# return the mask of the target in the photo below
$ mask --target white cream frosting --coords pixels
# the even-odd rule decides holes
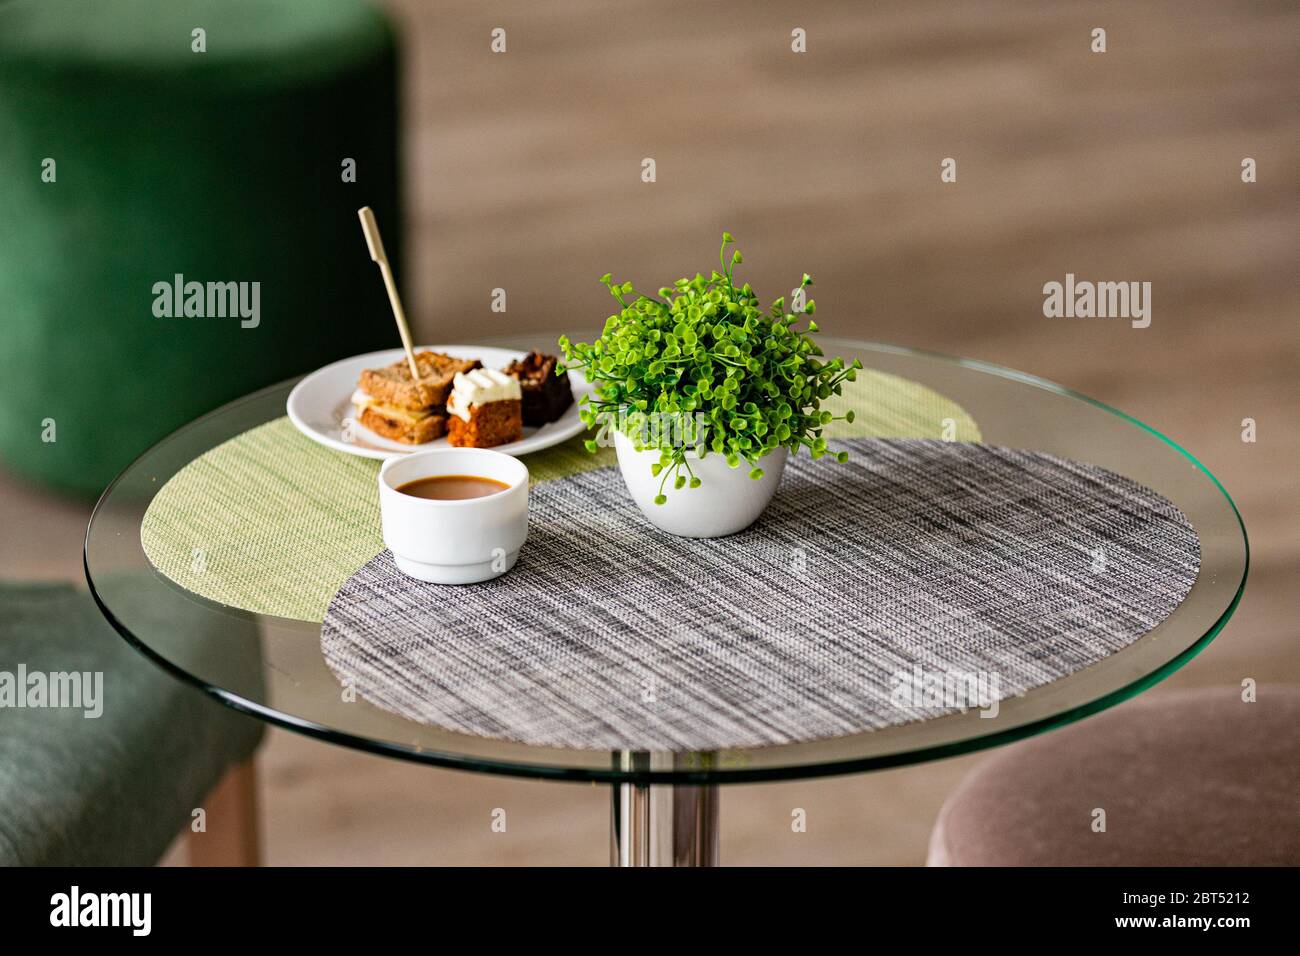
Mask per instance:
[[[517,379],[501,371],[490,369],[475,369],[468,372],[456,373],[453,388],[447,403],[447,411],[468,422],[470,415],[470,408],[495,401],[520,400],[522,396],[521,388]]]

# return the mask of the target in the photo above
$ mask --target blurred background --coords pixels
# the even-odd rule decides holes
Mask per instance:
[[[401,232],[399,278],[418,339],[433,343],[532,331],[597,329],[610,310],[602,273],[652,288],[711,266],[722,230],[732,231],[745,255],[744,275],[767,299],[790,291],[805,270],[814,277],[819,322],[827,334],[889,342],[978,358],[1037,374],[1121,408],[1189,448],[1232,493],[1251,535],[1251,577],[1242,607],[1215,643],[1153,694],[1177,687],[1300,680],[1296,622],[1300,537],[1294,487],[1300,456],[1300,278],[1299,8],[1288,2],[1013,3],[712,2],[558,0],[553,3],[386,0],[398,50],[397,155],[359,168],[358,182],[319,197],[343,211],[323,238],[372,285],[350,315],[335,318],[329,349],[357,353],[346,329],[386,341],[392,325],[353,217],[356,206],[392,204],[385,234]],[[272,730],[261,758],[267,863],[605,863],[608,790],[456,773],[388,761]],[[938,806],[979,755],[901,770],[836,779],[725,788],[722,858],[726,864],[920,864]],[[88,502],[8,474],[0,479],[3,578],[79,580]],[[1082,279],[1150,281],[1153,322],[1044,318],[1042,285],[1071,273]],[[493,807],[509,810],[508,834],[489,831]],[[374,175],[391,161],[400,200]],[[792,808],[808,811],[808,833],[790,832]],[[957,160],[957,182],[940,182],[940,161]],[[807,53],[791,52],[793,29],[806,30]],[[507,290],[507,312],[491,311],[493,289]],[[1106,53],[1091,52],[1095,27],[1106,29]],[[1242,442],[1244,418],[1256,420],[1258,441]],[[1242,182],[1244,158],[1256,160],[1257,182]],[[505,29],[506,52],[490,49],[496,27]],[[642,182],[643,159],[655,160],[655,182]]]

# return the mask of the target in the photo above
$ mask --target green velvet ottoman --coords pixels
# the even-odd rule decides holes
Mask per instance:
[[[250,758],[262,734],[262,723],[207,699],[202,692],[170,676],[127,645],[105,621],[88,595],[65,584],[29,585],[0,583],[0,792],[0,865],[149,865],[157,861],[228,768]],[[83,674],[79,698],[72,683],[50,678],[50,674]],[[102,692],[86,694],[94,685],[84,674],[102,673]],[[16,685],[25,693],[21,708],[13,697]],[[43,679],[47,690],[42,700],[37,689]],[[209,832],[223,821],[208,819]],[[55,702],[80,706],[48,706]]]
[[[29,478],[81,495],[96,495],[132,457],[177,427],[227,400],[344,356],[393,344],[392,319],[355,216],[359,206],[374,206],[391,255],[399,245],[395,48],[386,18],[361,0],[0,0],[0,372],[6,397],[0,408],[0,461]]]

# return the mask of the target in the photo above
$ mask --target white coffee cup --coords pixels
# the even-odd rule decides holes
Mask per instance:
[[[487,449],[447,448],[414,453],[389,459],[380,469],[378,480],[383,539],[400,571],[414,578],[440,584],[468,584],[496,578],[514,566],[527,535],[529,474],[525,465],[516,458]],[[478,476],[507,484],[505,490],[478,498],[440,500],[416,497],[396,490],[402,485],[419,479],[453,475]]]

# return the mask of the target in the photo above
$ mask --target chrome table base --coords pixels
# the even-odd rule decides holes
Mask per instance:
[[[719,788],[714,785],[637,784],[628,783],[612,785],[611,842],[611,866],[717,866],[719,853]],[[640,753],[621,753],[614,757],[624,769],[660,769],[660,756]],[[671,766],[672,757],[664,757],[664,765]]]

